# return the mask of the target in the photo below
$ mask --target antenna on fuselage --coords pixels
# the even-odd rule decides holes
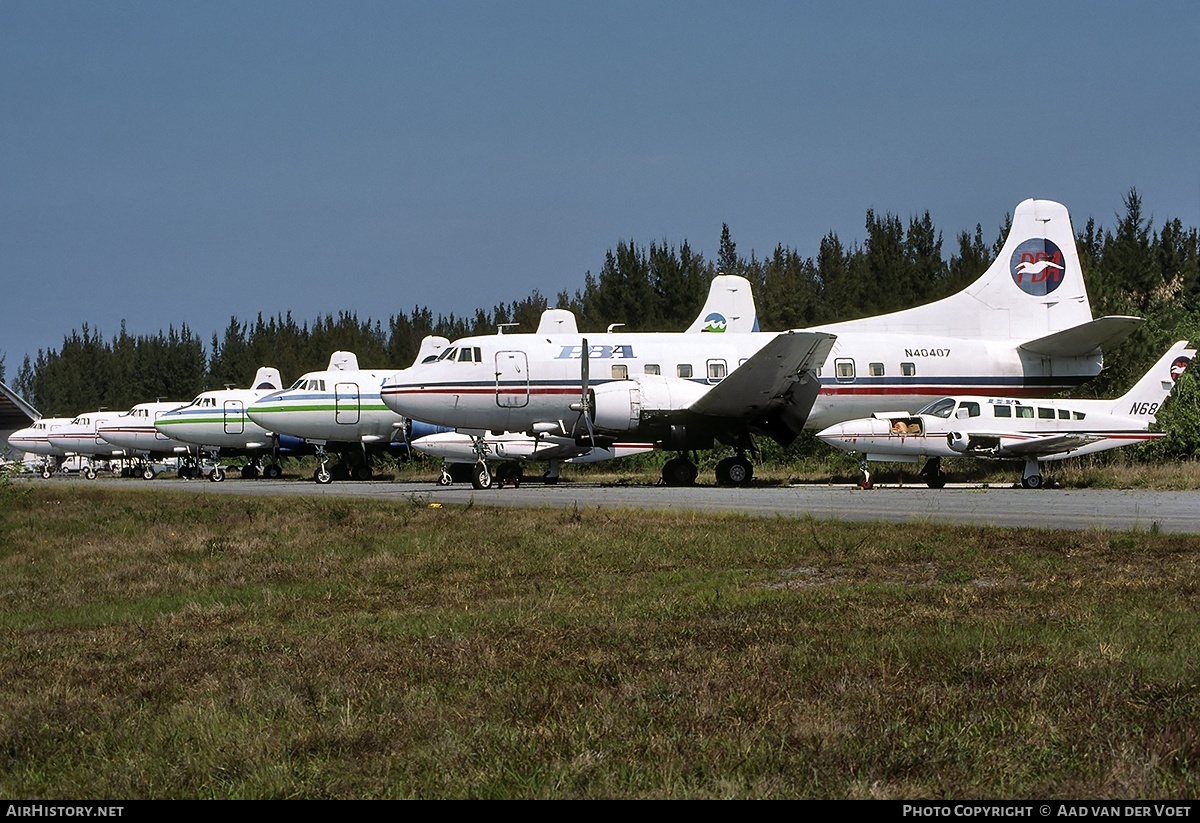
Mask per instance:
[[[612,333],[615,328],[620,327],[627,324],[621,323],[612,323],[607,328],[607,333]]]
[[[498,335],[504,335],[504,329],[508,327],[515,327],[521,325],[518,323],[503,323],[498,325]]]

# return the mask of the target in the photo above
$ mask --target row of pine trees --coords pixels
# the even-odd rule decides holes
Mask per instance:
[[[821,238],[815,257],[778,245],[768,256],[740,255],[727,226],[723,227],[717,259],[710,261],[687,244],[619,242],[606,256],[597,273],[586,272],[581,290],[559,292],[554,305],[575,312],[581,331],[602,330],[617,322],[632,331],[681,331],[695,318],[707,295],[709,280],[719,272],[744,275],[752,284],[762,330],[798,328],[894,311],[934,300],[956,292],[981,275],[1000,251],[1009,229],[1011,214],[989,234],[981,225],[957,235],[948,253],[928,211],[908,220],[867,211],[864,242],[845,246],[833,231]],[[66,334],[61,348],[25,358],[10,385],[45,415],[68,416],[97,407],[124,408],[153,399],[188,400],[205,389],[247,385],[260,365],[276,366],[287,383],[308,371],[324,368],[334,350],[353,351],[366,368],[403,368],[411,363],[426,334],[451,338],[495,332],[502,323],[532,331],[550,301],[536,291],[525,298],[465,317],[436,314],[427,306],[381,320],[343,311],[300,323],[289,313],[251,319],[231,317],[229,326],[206,341],[185,323],[150,336],[129,336],[124,327],[108,340],[87,325]],[[1081,391],[1090,396],[1115,396],[1129,387],[1175,339],[1200,340],[1200,233],[1173,218],[1154,225],[1135,189],[1124,195],[1124,212],[1109,229],[1090,219],[1077,229],[1077,244],[1094,315],[1137,315],[1148,321],[1117,349],[1106,353],[1106,370]],[[1175,425],[1191,426],[1186,413],[1197,405],[1191,384],[1180,387],[1172,417],[1186,416]],[[1200,418],[1192,435],[1170,451],[1194,456],[1200,446]]]

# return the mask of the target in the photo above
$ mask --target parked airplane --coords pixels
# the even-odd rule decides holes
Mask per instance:
[[[842,451],[864,455],[862,488],[872,487],[867,461],[917,462],[920,457],[928,458],[920,473],[930,487],[941,488],[946,482],[941,467],[942,457],[975,457],[1000,460],[1025,460],[1022,484],[1026,489],[1042,486],[1041,462],[1058,460],[1142,442],[1164,436],[1149,430],[1160,408],[1196,352],[1183,341],[1175,343],[1129,392],[1116,400],[1020,399],[1011,397],[967,396],[940,398],[914,414],[906,412],[886,412],[829,426],[816,436]]]
[[[78,415],[68,424],[48,433],[48,439],[51,445],[69,455],[78,455],[81,460],[81,474],[88,479],[95,479],[97,472],[97,461],[109,464],[113,460],[125,457],[124,450],[114,446],[100,436],[98,427],[117,418],[125,412],[100,409]]]
[[[477,437],[444,429],[415,439],[410,443],[415,450],[444,459],[439,485],[449,485],[455,479],[463,479],[463,469],[477,490],[492,486],[492,475],[486,464],[497,461],[496,478],[502,487],[508,484],[519,485],[524,475],[522,463],[545,462],[549,466],[540,478],[547,484],[557,483],[562,462],[581,463],[599,462],[653,450],[653,443],[603,443],[579,442],[572,437],[543,433],[532,435],[507,432]],[[708,296],[698,315],[684,333],[749,333],[760,329],[750,281],[740,276],[719,274],[711,281]],[[542,317],[536,334],[578,334],[574,314],[564,310],[548,310]]]
[[[113,418],[97,423],[96,430],[98,435],[115,449],[113,453],[131,461],[131,470],[148,480],[155,476],[152,461],[156,458],[185,458],[196,451],[194,445],[171,438],[156,429],[155,422],[160,415],[180,407],[180,401],[158,401],[134,405],[131,409]]]
[[[61,467],[68,454],[65,450],[51,443],[50,435],[72,424],[72,418],[40,418],[27,427],[13,432],[7,439],[8,444],[19,451],[40,456],[39,472],[43,478],[48,478]]]
[[[405,418],[385,406],[378,395],[387,370],[364,370],[359,368],[356,355],[350,352],[334,352],[326,370],[304,374],[290,388],[268,394],[247,405],[245,414],[255,423],[269,433],[303,439],[314,447],[320,461],[313,478],[322,484],[331,482],[333,475],[327,464],[329,450],[339,455],[341,467],[354,479],[371,478],[370,454],[384,452],[407,455],[409,436]],[[449,341],[444,338],[430,336],[423,340],[416,362],[436,357]]]
[[[752,477],[753,435],[767,435],[786,446],[806,427],[816,429],[873,412],[884,397],[897,408],[915,408],[953,391],[1038,396],[1075,386],[1100,373],[1103,348],[1125,338],[1142,320],[1131,317],[1092,318],[1068,212],[1059,202],[1028,199],[1017,206],[1004,248],[983,276],[956,295],[926,305],[886,315],[782,333],[666,334],[605,333],[582,336],[567,322],[568,332],[479,336],[455,341],[434,363],[418,364],[387,379],[381,400],[397,414],[473,433],[509,431],[572,437],[582,444],[640,441],[681,453],[663,466],[663,480],[672,485],[693,483],[697,469],[685,453],[723,443],[738,451],[717,466],[718,483],[742,485]]]
[[[202,454],[207,455],[216,463],[208,474],[209,481],[220,482],[226,478],[226,470],[220,463],[221,456],[248,456],[249,462],[240,470],[243,478],[267,477],[276,478],[281,475],[279,456],[302,453],[313,453],[313,448],[299,438],[268,432],[248,417],[246,410],[253,402],[283,388],[279,371],[272,367],[260,367],[256,373],[252,388],[244,389],[230,388],[202,392],[192,402],[161,415],[155,422],[156,429],[161,433],[196,446]],[[262,459],[269,455],[272,461],[263,466]]]
[[[573,438],[548,435],[533,436],[520,433],[486,434],[480,438],[457,432],[440,432],[413,439],[409,445],[415,450],[444,460],[439,485],[448,486],[454,481],[452,466],[473,465],[471,481],[476,489],[490,488],[493,482],[492,472],[487,466],[487,461],[499,461],[494,477],[502,486],[508,484],[518,486],[524,477],[523,463],[546,462],[550,467],[540,478],[547,484],[556,484],[559,478],[561,462],[578,464],[606,461],[654,450],[653,443],[613,443],[581,448]]]

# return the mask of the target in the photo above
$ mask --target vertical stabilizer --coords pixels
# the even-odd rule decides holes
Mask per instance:
[[[711,283],[708,297],[697,318],[685,331],[689,333],[743,333],[760,331],[751,286],[748,280],[739,276],[722,274],[714,277]]]
[[[259,367],[251,387],[256,390],[262,390],[266,389],[275,390],[279,390],[283,387],[280,373],[275,367]]]
[[[353,352],[343,351],[335,351],[331,356],[327,370],[355,371],[359,369],[357,358]]]
[[[1161,357],[1130,391],[1113,402],[1111,413],[1117,415],[1142,418],[1148,422],[1153,422],[1159,409],[1174,388],[1176,383],[1195,355],[1196,350],[1187,348],[1187,341],[1178,341]]]
[[[1007,239],[998,256],[980,278],[959,293],[932,303],[886,315],[819,327],[835,333],[853,329],[880,332],[921,332],[951,336],[1002,338],[1019,341],[1034,340],[1093,321],[1069,214],[1064,205],[1053,201],[1027,199],[1016,207]]]

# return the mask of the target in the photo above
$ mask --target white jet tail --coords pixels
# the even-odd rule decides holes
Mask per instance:
[[[1069,214],[1064,205],[1053,201],[1028,199],[1016,206],[1008,236],[998,256],[980,278],[959,293],[932,303],[886,315],[820,327],[829,331],[862,330],[1011,340],[1030,352],[1043,356],[1077,357],[1095,353],[1125,337],[1142,321],[1137,317],[1111,317],[1093,320]]]
[[[1161,357],[1130,391],[1113,402],[1110,414],[1144,419],[1148,423],[1153,422],[1157,413],[1173,389],[1176,383],[1195,355],[1196,350],[1187,348],[1187,341],[1178,341]]]
[[[278,390],[282,389],[282,382],[280,373],[275,367],[259,367],[251,387],[256,390]]]
[[[751,285],[745,278],[734,275],[717,275],[712,279],[708,297],[697,318],[685,331],[689,333],[701,332],[716,333],[724,332],[743,333],[760,331]]]

